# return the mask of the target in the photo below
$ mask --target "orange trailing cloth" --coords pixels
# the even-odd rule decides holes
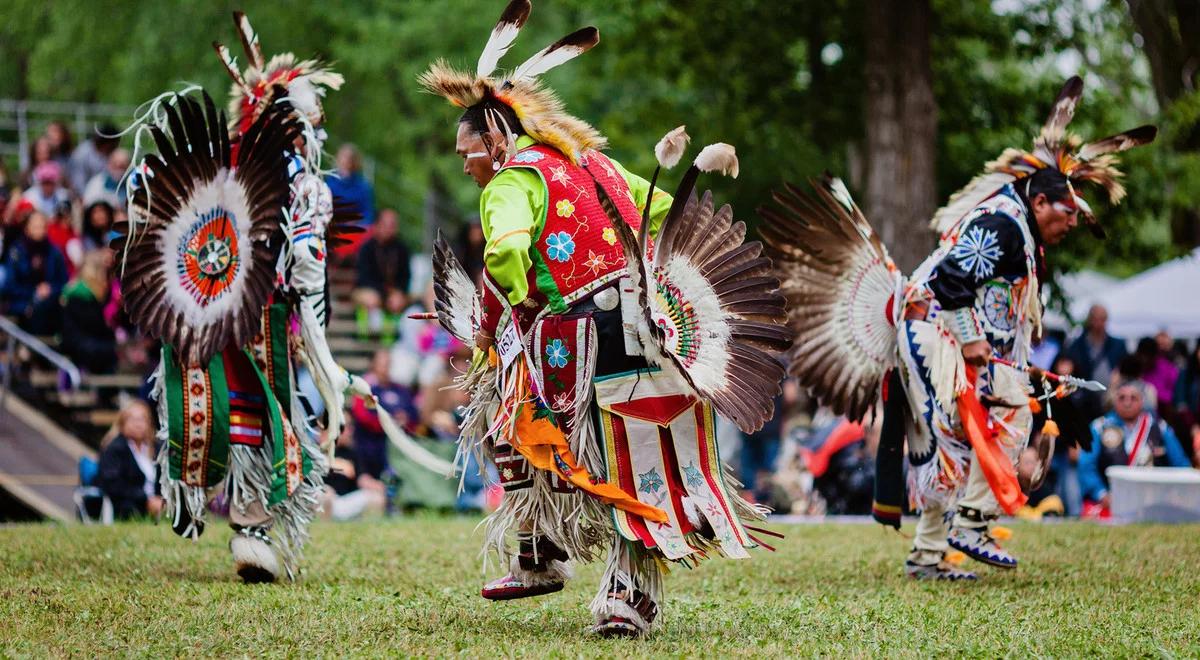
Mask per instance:
[[[1027,496],[1021,491],[1014,466],[988,423],[988,414],[977,397],[975,387],[977,369],[972,365],[966,365],[968,388],[956,398],[963,430],[976,454],[980,466],[996,499],[1005,513],[1012,515],[1028,500]]]
[[[566,436],[548,414],[538,414],[538,405],[528,391],[528,372],[522,360],[518,360],[513,366],[518,388],[515,397],[510,399],[508,405],[516,408],[515,417],[511,419],[511,426],[505,423],[502,428],[510,433],[510,443],[530,464],[539,469],[552,471],[587,493],[617,508],[656,522],[666,523],[669,519],[663,510],[641,502],[618,487],[590,474],[578,461],[571,450]]]
[[[668,515],[660,509],[643,503],[628,495],[618,487],[590,475],[587,469],[580,465],[571,451],[564,433],[547,418],[536,418],[534,410],[535,404],[527,402],[521,405],[516,421],[513,447],[536,468],[555,472],[575,486],[613,506],[656,522],[668,522]]]

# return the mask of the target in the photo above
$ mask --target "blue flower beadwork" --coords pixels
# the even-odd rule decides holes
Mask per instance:
[[[547,252],[550,259],[559,262],[565,262],[569,260],[575,251],[575,243],[572,236],[563,230],[547,236],[546,243],[548,248]]]
[[[658,472],[656,468],[653,468],[647,472],[638,474],[640,482],[638,490],[648,494],[656,494],[664,484],[663,478]]]
[[[512,160],[516,163],[520,163],[525,164],[538,162],[544,158],[544,154],[538,151],[531,150],[529,151],[523,151],[517,154]]]
[[[566,366],[570,356],[570,352],[561,339],[554,339],[546,345],[546,355],[549,365],[554,368],[562,368]]]

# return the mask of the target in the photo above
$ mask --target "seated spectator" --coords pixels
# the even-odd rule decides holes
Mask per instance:
[[[1052,477],[1046,479],[1046,484],[1052,484],[1054,493],[1061,501],[1064,516],[1078,517],[1082,507],[1082,499],[1079,489],[1079,481],[1077,471],[1079,448],[1072,443],[1060,441],[1056,442],[1050,468]],[[1060,376],[1075,376],[1075,365],[1070,358],[1063,354],[1058,356],[1051,368],[1052,372]],[[1081,415],[1086,408],[1087,402],[1084,395],[1091,394],[1083,390],[1078,390],[1069,395],[1068,402]],[[1082,418],[1085,424],[1087,418]]]
[[[865,515],[871,512],[875,471],[874,454],[877,448],[877,430],[870,439],[862,423],[852,422],[840,415],[830,424],[814,430],[807,446],[801,452],[814,479],[814,486],[826,502],[826,513],[844,515]]]
[[[3,261],[3,287],[0,291],[0,298],[7,314],[18,316],[22,327],[33,334],[46,335],[56,333],[60,316],[59,298],[68,278],[65,260],[61,252],[47,240],[47,222],[44,215],[34,212],[26,221],[23,234],[6,250]]]
[[[81,240],[84,251],[87,252],[108,247],[114,219],[114,208],[109,202],[102,199],[85,202]]]
[[[51,161],[40,164],[33,172],[33,179],[34,185],[23,192],[22,197],[30,202],[37,211],[48,217],[53,217],[59,209],[62,204],[69,204],[70,200],[68,191],[62,184],[62,168],[56,163]]]
[[[432,281],[427,285],[424,295],[403,312],[399,325],[401,339],[392,345],[392,377],[394,381],[406,384],[416,383],[423,392],[432,384],[450,380],[451,376],[464,372],[471,356],[471,350],[443,329],[439,323],[427,320],[410,318],[413,314],[434,310],[434,290]],[[457,357],[459,361],[456,368],[450,362]]]
[[[137,399],[128,404],[120,411],[117,422],[101,452],[97,485],[112,503],[115,517],[119,519],[144,516],[156,516],[162,511],[163,499],[158,493],[158,482],[155,457],[157,452],[154,429],[150,407],[144,401]]]
[[[82,196],[88,182],[95,176],[103,171],[107,165],[109,156],[119,146],[119,138],[111,137],[117,133],[117,129],[109,125],[100,126],[95,135],[82,142],[73,150],[67,165],[68,181],[72,189]]]
[[[371,185],[362,174],[361,156],[354,144],[346,143],[339,148],[336,155],[336,171],[326,178],[326,182],[334,196],[362,216],[360,223],[364,226],[369,226],[375,222],[374,195]]]
[[[34,142],[30,144],[29,151],[28,169],[21,172],[18,181],[18,186],[23,189],[29,189],[35,185],[35,172],[40,165],[54,160],[50,141],[44,136],[40,136]]]
[[[1189,467],[1189,462],[1173,431],[1150,410],[1145,407],[1147,385],[1140,381],[1128,380],[1119,385],[1114,395],[1114,410],[1092,422],[1092,446],[1090,451],[1080,452],[1078,466],[1080,486],[1085,503],[1085,516],[1089,509],[1102,517],[1109,507],[1110,499],[1106,470],[1109,466],[1172,467]]]
[[[379,411],[368,407],[366,400],[356,396],[352,405],[351,414],[355,424],[354,443],[357,459],[356,473],[369,475],[380,480],[388,469],[387,449],[388,441],[378,418]],[[372,387],[385,413],[391,415],[398,425],[411,429],[420,421],[412,390],[391,380],[389,375],[390,367],[390,353],[386,350],[380,350],[373,355],[370,371],[363,377]]]
[[[73,150],[73,139],[66,123],[60,120],[54,120],[49,123],[45,129],[44,136],[49,144],[51,159],[65,170],[69,162],[70,156]],[[64,186],[69,184],[64,180]]]
[[[109,272],[110,259],[106,251],[98,250],[87,254],[76,278],[65,287],[62,298],[63,308],[62,351],[78,365],[89,372],[101,374],[114,373],[117,367],[116,336],[105,315],[105,306],[111,292],[111,280]]]
[[[126,191],[120,184],[130,165],[130,154],[127,150],[118,148],[110,154],[105,169],[91,178],[82,193],[81,197],[92,202],[102,200],[107,202],[113,207],[124,207],[126,200]]]
[[[370,513],[382,514],[386,509],[387,495],[387,487],[381,480],[364,473],[360,474],[357,470],[357,456],[353,443],[354,430],[352,422],[348,422],[336,442],[333,461],[329,473],[325,479],[325,500],[323,508],[326,517],[338,521],[352,520]]]
[[[1178,368],[1161,348],[1164,342],[1169,350],[1173,343],[1167,335],[1165,342],[1157,338],[1144,338],[1139,341],[1135,353],[1141,365],[1142,380],[1152,387],[1155,393],[1156,411],[1162,417],[1169,415],[1178,373]]]
[[[1192,453],[1193,464],[1200,464],[1200,340],[1197,340],[1186,361],[1186,365],[1177,380],[1174,395],[1174,404],[1176,408],[1176,426],[1177,434],[1186,441],[1190,437],[1190,449]]]
[[[64,202],[58,206],[55,213],[50,219],[47,229],[47,238],[66,258],[68,277],[73,277],[82,263],[84,252],[83,244],[75,227],[72,215],[72,205],[68,202]]]
[[[400,321],[404,309],[407,305],[407,293],[410,282],[410,252],[398,236],[398,216],[394,210],[384,208],[372,230],[372,235],[363,245],[358,255],[356,283],[352,297],[357,307],[360,334],[379,334],[385,331],[385,323],[389,333],[394,331],[394,325]]]

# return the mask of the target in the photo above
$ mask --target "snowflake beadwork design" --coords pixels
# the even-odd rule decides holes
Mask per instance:
[[[546,349],[546,354],[547,360],[551,367],[556,368],[562,368],[566,366],[570,357],[570,352],[564,343],[561,339],[554,339],[547,344]]]
[[[658,473],[657,468],[653,468],[647,472],[638,474],[640,482],[638,490],[648,494],[657,494],[659,490],[663,487],[664,483],[662,476]]]
[[[612,227],[605,227],[602,231],[601,235],[603,240],[611,246],[616,244],[617,240],[615,231]]]
[[[692,463],[684,467],[684,476],[687,483],[690,488],[697,489],[704,485],[704,477],[693,461]]]
[[[550,259],[559,262],[565,262],[569,260],[574,253],[576,247],[572,236],[563,230],[549,235],[546,239],[546,243],[548,248],[547,252]]]
[[[531,150],[529,151],[524,151],[517,154],[512,160],[516,163],[520,163],[525,164],[538,162],[544,158],[544,154],[537,151]]]
[[[983,280],[992,276],[996,263],[1002,254],[998,241],[996,232],[992,230],[986,230],[980,227],[972,227],[966,234],[962,236],[950,252],[949,256],[957,261],[960,268],[973,274],[975,278]]]

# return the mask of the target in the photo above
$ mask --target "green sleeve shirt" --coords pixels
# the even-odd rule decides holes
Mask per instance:
[[[506,292],[510,305],[520,304],[528,295],[527,271],[532,267],[530,252],[534,238],[539,234],[545,213],[548,192],[537,172],[523,168],[511,168],[500,171],[484,189],[480,201],[480,217],[486,243],[484,258],[485,267],[495,282]],[[650,205],[650,235],[655,236],[672,202],[671,196],[656,188]],[[613,164],[625,180],[640,211],[651,187],[648,181],[630,172],[614,160]],[[522,149],[535,144],[534,140],[526,135],[517,139],[517,148]]]

